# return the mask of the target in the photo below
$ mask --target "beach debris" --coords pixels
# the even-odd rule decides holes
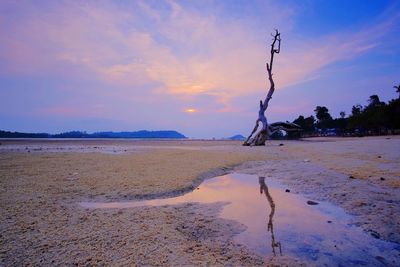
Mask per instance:
[[[380,177],[380,180],[383,181],[386,179],[384,177]]]
[[[371,229],[368,230],[368,231],[372,237],[377,238],[375,239],[380,239],[380,234],[377,232]]]
[[[290,191],[290,189],[286,189],[285,192],[289,193]]]
[[[307,203],[309,205],[317,205],[320,203],[310,200],[308,200]]]
[[[284,144],[282,143],[280,143],[279,146],[284,146]]]
[[[349,178],[352,179],[357,179],[352,175],[350,175]]]
[[[332,221],[330,220],[328,220],[327,223],[332,223]]]
[[[303,162],[306,162],[304,163],[309,162],[310,162],[310,159],[304,159]]]
[[[382,158],[383,157],[379,155],[378,158]]]

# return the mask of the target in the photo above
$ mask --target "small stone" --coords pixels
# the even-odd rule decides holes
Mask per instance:
[[[289,193],[291,191],[288,189],[286,189],[285,192]]]
[[[306,204],[311,205],[317,205],[320,203],[313,201],[310,200],[306,202],[308,203]]]
[[[352,179],[356,179],[354,176],[350,175],[349,178]]]
[[[282,143],[280,143],[279,146],[284,146],[284,144]]]
[[[332,223],[332,221],[328,220],[327,223]]]
[[[386,179],[384,177],[380,177],[380,180],[383,181]]]
[[[373,230],[369,230],[368,232],[369,232],[371,236],[377,239],[380,239],[380,234]]]
[[[378,156],[378,158],[382,158],[382,156]]]
[[[198,187],[195,189],[199,190],[201,188]]]

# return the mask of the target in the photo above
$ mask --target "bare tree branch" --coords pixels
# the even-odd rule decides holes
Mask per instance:
[[[245,141],[243,145],[251,146],[254,145],[265,145],[265,141],[268,139],[271,133],[275,129],[271,129],[268,125],[267,119],[265,115],[265,111],[267,110],[269,103],[275,90],[275,84],[273,79],[273,75],[272,71],[274,59],[274,55],[280,53],[281,38],[278,30],[275,30],[275,34],[273,34],[273,40],[271,45],[270,54],[270,59],[269,63],[266,63],[268,78],[270,85],[268,92],[264,101],[260,100],[260,105],[258,117],[256,124],[252,132],[249,136]],[[257,131],[260,122],[262,123],[262,127],[260,131],[252,138],[253,134]]]

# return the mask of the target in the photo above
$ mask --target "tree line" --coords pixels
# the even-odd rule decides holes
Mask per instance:
[[[130,132],[111,132],[113,131],[103,132],[88,133],[85,131],[73,131],[56,134],[40,133],[28,133],[16,132],[4,131],[0,130],[0,138],[133,138],[146,139],[150,138],[171,139],[187,139],[184,135],[176,131],[171,130],[163,131],[149,131],[145,130]]]
[[[301,137],[334,135],[339,136],[354,136],[375,135],[400,134],[400,84],[394,87],[399,95],[398,99],[393,99],[386,103],[380,100],[379,95],[371,95],[367,101],[367,105],[363,106],[359,104],[352,106],[351,114],[348,117],[344,111],[340,112],[340,118],[333,118],[329,112],[328,108],[324,106],[317,106],[314,110],[315,116],[305,117],[301,115],[292,122],[302,127],[302,130],[298,132],[288,132],[288,138],[297,138]]]

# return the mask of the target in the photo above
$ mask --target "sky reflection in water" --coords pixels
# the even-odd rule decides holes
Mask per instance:
[[[280,184],[267,178],[235,173],[210,179],[202,183],[198,189],[179,197],[144,201],[101,203],[84,202],[80,205],[87,208],[127,208],[148,205],[154,206],[167,205],[189,202],[207,203],[220,202],[230,202],[223,207],[220,217],[235,220],[247,226],[247,230],[234,237],[236,241],[245,245],[263,255],[276,256],[286,255],[300,258],[318,265],[368,265],[372,266],[399,265],[400,245],[376,239],[365,233],[358,227],[350,225],[350,217],[342,209],[328,203],[321,202],[315,206],[307,205],[307,197],[285,192],[285,188]]]

